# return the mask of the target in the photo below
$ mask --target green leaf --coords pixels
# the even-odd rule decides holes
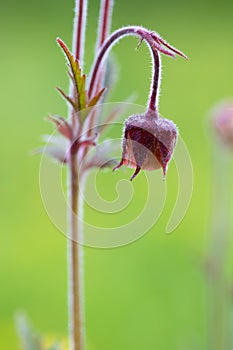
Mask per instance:
[[[57,38],[57,43],[59,44],[63,51],[69,63],[71,71],[75,86],[75,88],[77,95],[77,110],[75,111],[81,111],[81,110],[86,108],[86,87],[85,89],[86,83],[86,76],[82,74],[79,62],[71,53],[68,48],[63,41],[59,38]]]
[[[89,101],[86,109],[85,110],[81,110],[78,115],[79,115],[80,122],[83,123],[89,115],[93,112],[92,109],[98,102],[103,94],[103,93],[106,89],[107,88],[103,88]]]
[[[100,90],[88,103],[88,107],[92,107],[96,105],[100,99],[106,89],[107,88],[104,88]]]

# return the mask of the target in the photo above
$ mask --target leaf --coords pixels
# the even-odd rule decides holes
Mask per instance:
[[[107,88],[104,88],[100,90],[88,103],[88,107],[92,107],[96,105],[102,96],[104,92],[106,89]]]
[[[20,313],[16,315],[16,325],[19,337],[20,337],[22,348],[25,350],[42,350],[42,341],[41,336],[34,331],[29,322],[26,315],[24,313]]]
[[[106,72],[104,78],[104,86],[110,87],[114,86],[117,81],[119,74],[118,70],[119,71],[117,62],[114,56],[113,57],[112,53],[107,62]]]
[[[132,103],[135,99],[135,95],[131,95],[123,102],[118,104],[109,114],[103,121],[98,128],[98,132],[101,133],[108,127],[108,128],[112,126],[114,122],[115,119],[119,117],[123,112],[125,110],[129,107],[130,107]]]
[[[116,157],[114,157],[114,153],[119,149],[119,144],[110,139],[106,139],[102,144],[97,145],[93,151],[89,153],[89,154],[86,159],[82,170],[84,171],[89,169],[95,167],[102,169],[104,168],[111,167],[117,164]]]
[[[48,155],[48,156],[57,161],[61,163],[67,163],[67,153],[65,150],[65,149],[60,148],[54,145],[47,145],[49,146],[39,148],[34,151],[33,153],[35,154],[39,154],[39,153]]]
[[[63,51],[69,63],[71,70],[72,75],[74,80],[76,92],[77,92],[77,111],[79,111],[86,108],[86,87],[85,89],[86,83],[86,76],[82,74],[79,62],[71,53],[68,48],[63,41],[59,38],[57,38],[57,43],[59,44]]]
[[[64,136],[70,140],[72,140],[73,136],[72,130],[70,125],[69,124],[64,118],[60,116],[55,116],[55,115],[53,116],[49,116],[48,119],[54,123],[55,124],[56,124],[58,131]]]
[[[76,110],[77,110],[77,107],[75,103],[68,95],[64,93],[62,89],[58,87],[56,87],[57,90],[66,101]]]
[[[69,151],[70,144],[69,143],[66,139],[61,136],[53,135],[43,135],[42,140],[42,141],[46,143],[46,145],[38,148],[31,153],[34,155],[39,154],[43,154],[47,155],[53,159],[62,163],[67,163],[67,155]]]
[[[20,337],[23,350],[60,350],[61,346],[57,342],[47,348],[43,342],[42,340],[42,336],[34,330],[29,322],[27,316],[23,313],[21,312],[16,315],[16,325],[19,337]]]

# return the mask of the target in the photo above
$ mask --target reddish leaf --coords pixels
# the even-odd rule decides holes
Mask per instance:
[[[72,130],[68,122],[63,118],[59,116],[49,116],[48,119],[57,125],[57,128],[60,133],[64,136],[70,140],[74,139],[73,138],[73,135]]]
[[[71,104],[72,107],[76,110],[77,110],[77,106],[76,106],[74,101],[66,94],[63,92],[63,90],[58,87],[56,87],[57,90],[66,101],[70,104]]]

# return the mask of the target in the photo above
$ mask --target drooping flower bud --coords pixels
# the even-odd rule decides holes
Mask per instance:
[[[173,153],[177,138],[178,132],[174,123],[170,120],[158,117],[156,111],[151,111],[144,114],[137,114],[133,115],[126,120],[123,138],[122,151],[122,158],[119,164],[113,169],[115,170],[123,165],[136,169],[130,180],[132,180],[138,174],[141,169],[150,171],[162,168],[164,176],[166,175],[167,167]]]
[[[233,102],[226,102],[216,107],[213,112],[214,118],[214,128],[216,132],[218,137],[222,143],[232,150],[233,150]]]

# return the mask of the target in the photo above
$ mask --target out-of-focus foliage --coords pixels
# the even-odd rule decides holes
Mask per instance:
[[[142,2],[138,0],[116,0],[113,22],[114,29],[125,24],[140,24],[157,31],[165,38],[188,55],[190,63],[163,57],[163,73],[160,111],[164,117],[172,119],[177,124],[190,152],[194,169],[195,181],[192,202],[185,219],[172,235],[166,237],[164,233],[167,221],[175,201],[177,188],[175,164],[170,165],[167,178],[168,195],[165,209],[157,224],[140,240],[122,248],[107,250],[85,248],[86,317],[88,350],[149,349],[176,350],[204,348],[207,340],[206,291],[201,264],[208,234],[212,185],[211,148],[205,129],[206,112],[219,100],[233,94],[232,85],[233,76],[232,64],[233,48],[231,44],[233,29],[232,18],[233,2],[150,0]],[[66,264],[66,240],[51,223],[41,201],[38,180],[40,156],[30,157],[30,151],[37,147],[42,134],[51,132],[54,128],[42,118],[51,113],[66,115],[66,107],[55,90],[56,86],[68,87],[64,61],[55,40],[58,35],[71,47],[74,1],[45,1],[35,2],[23,0],[19,2],[7,2],[1,5],[0,18],[1,47],[5,50],[1,57],[0,71],[1,81],[1,166],[0,179],[1,183],[0,276],[0,349],[19,350],[19,343],[14,326],[14,312],[23,308],[33,321],[35,328],[46,334],[56,334],[58,339],[67,336]],[[135,53],[137,41],[128,37],[113,49],[119,65],[118,83],[108,97],[114,102],[121,101],[134,92],[138,94],[136,102],[142,105],[146,104],[150,75],[150,58],[144,45]],[[107,200],[114,200],[117,195],[115,185],[117,180],[129,178],[130,170],[112,175],[111,171],[98,173],[97,186],[102,197]],[[89,0],[89,6],[85,74],[93,58],[98,13],[97,0]],[[113,216],[99,213],[87,207],[86,219],[105,226],[118,225]],[[146,190],[143,174],[133,185],[135,197],[134,208],[141,210]],[[154,197],[155,202],[160,200],[155,192]],[[127,219],[122,211],[122,221]]]

